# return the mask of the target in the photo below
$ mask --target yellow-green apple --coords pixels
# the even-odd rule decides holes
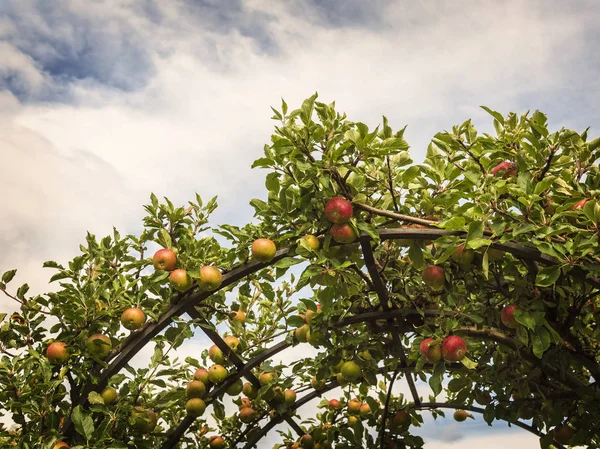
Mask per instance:
[[[133,409],[131,415],[131,419],[134,429],[139,432],[146,434],[152,432],[155,428],[158,421],[158,417],[154,411],[138,406]]]
[[[126,309],[121,316],[121,323],[126,329],[131,330],[136,330],[142,327],[146,320],[146,316],[144,312],[140,308],[136,307]]]
[[[348,222],[352,218],[353,212],[353,207],[351,203],[344,198],[340,197],[332,197],[327,203],[325,207],[325,214],[327,218],[331,223],[336,224],[344,224]]]
[[[442,357],[447,361],[452,362],[456,362],[462,360],[465,356],[467,351],[467,347],[465,341],[461,337],[453,335],[455,336],[450,336],[444,339],[441,346]]]
[[[241,379],[237,379],[236,381],[227,388],[226,393],[231,396],[237,396],[241,394],[243,390],[243,382]]]
[[[172,271],[169,276],[169,280],[172,287],[177,291],[182,292],[190,288],[192,284],[192,280],[186,270],[180,268]]]
[[[225,336],[224,341],[231,350],[235,352],[239,349],[240,341],[237,337],[233,336]]]
[[[200,398],[192,398],[187,401],[185,406],[187,414],[190,416],[195,417],[201,416],[204,412],[206,408],[205,402]]]
[[[349,382],[346,379],[341,372],[336,374],[336,380],[340,387],[344,387],[344,386],[348,385]]]
[[[208,353],[209,357],[213,362],[217,364],[221,364],[224,363],[224,358],[222,350],[216,345],[212,345],[209,349]]]
[[[105,387],[101,393],[101,396],[103,400],[105,405],[110,405],[114,403],[117,399],[117,392],[115,388],[108,386],[106,387]]]
[[[290,406],[295,403],[297,397],[296,392],[292,389],[286,389],[284,392],[284,401],[286,405]]]
[[[464,410],[460,409],[455,411],[453,416],[454,418],[457,422],[461,422],[465,421],[468,417],[474,419],[473,415]]]
[[[253,399],[257,397],[258,393],[258,391],[256,387],[249,382],[245,382],[243,388],[243,393],[249,398]]]
[[[206,393],[206,385],[202,381],[198,380],[194,380],[189,382],[186,388],[186,393],[188,398],[203,398]]]
[[[434,363],[440,360],[442,358],[440,345],[437,343],[433,343],[435,340],[431,338],[427,338],[421,342],[420,347],[420,352],[426,359],[429,363]]]
[[[302,343],[306,343],[307,341],[307,337],[309,330],[310,329],[308,324],[305,324],[295,330],[295,336],[298,341]]]
[[[273,380],[276,378],[276,374],[272,372],[262,372],[259,376],[259,381],[262,387],[268,384]]]
[[[351,414],[356,414],[360,413],[360,409],[362,404],[358,399],[351,399],[347,404],[348,413]]]
[[[516,329],[519,325],[514,316],[514,312],[518,309],[518,305],[508,305],[502,309],[501,314],[501,320],[503,324],[507,327],[512,329]]]
[[[353,415],[348,417],[348,422],[349,426],[353,426],[357,423],[359,422],[359,418]]]
[[[442,290],[444,288],[445,280],[444,272],[442,268],[438,266],[434,265],[430,265],[423,270],[421,277],[424,283],[431,288],[436,291]]]
[[[341,373],[345,379],[351,382],[356,382],[362,375],[361,369],[359,365],[353,361],[347,361],[342,365],[341,369]]]
[[[216,385],[221,383],[227,378],[228,374],[227,370],[223,366],[219,364],[215,364],[209,368],[209,379],[212,383]]]
[[[177,257],[174,251],[164,248],[157,251],[154,255],[152,261],[154,268],[158,270],[173,271],[176,267],[177,261]]]
[[[271,261],[274,257],[276,253],[277,249],[275,244],[272,240],[265,238],[260,238],[255,240],[252,244],[251,251],[253,259],[258,261],[264,263]]]
[[[67,362],[70,356],[66,343],[58,341],[49,344],[46,351],[46,356],[49,362],[56,365],[63,364]]]
[[[317,379],[316,376],[313,376],[312,380],[311,378],[311,385],[315,390],[319,391],[325,388],[326,384],[326,381]]]
[[[245,323],[246,319],[246,315],[244,311],[240,310],[235,311],[233,310],[229,313],[229,317],[231,321],[237,322],[241,324]]]
[[[110,338],[104,335],[100,334],[94,334],[87,338],[86,347],[87,351],[90,355],[99,359],[105,358],[110,352],[112,348],[112,344]]]
[[[464,244],[460,244],[456,249],[451,255],[451,258],[458,264],[462,266],[466,266],[470,264],[474,257],[474,252],[472,249],[466,248]]]
[[[222,275],[219,269],[214,266],[205,266],[200,269],[200,277],[197,282],[200,288],[205,291],[213,291],[219,288],[222,282]]]
[[[319,249],[320,245],[319,239],[315,236],[311,234],[302,237],[302,238],[308,245],[310,249],[315,250]]]
[[[342,225],[333,224],[330,230],[330,233],[334,241],[338,243],[345,244],[351,243],[355,241],[357,237],[357,235],[353,228],[348,224],[340,224]]]

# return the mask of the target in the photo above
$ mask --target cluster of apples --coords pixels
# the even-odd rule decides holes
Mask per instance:
[[[301,343],[307,343],[307,342],[312,344],[316,343],[313,335],[310,330],[310,326],[315,315],[317,315],[321,310],[320,305],[317,305],[317,312],[307,309],[305,313],[298,315],[304,320],[304,324],[299,327],[295,329],[294,334],[297,340]]]
[[[353,215],[353,207],[351,203],[344,198],[336,196],[330,199],[325,206],[325,214],[328,220],[332,225],[330,229],[330,234],[334,241],[344,244],[353,242],[357,239],[357,234],[352,226],[348,223]]]

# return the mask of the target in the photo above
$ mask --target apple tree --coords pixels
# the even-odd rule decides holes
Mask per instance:
[[[102,239],[88,233],[78,255],[69,263],[45,262],[53,272],[49,293],[31,296],[27,284],[14,286],[15,269],[2,274],[0,290],[15,303],[15,313],[1,317],[0,403],[5,424],[0,432],[3,446],[30,448],[252,448],[279,423],[280,448],[420,448],[424,443],[418,433],[425,411],[437,419],[481,419],[490,425],[504,421],[538,435],[541,448],[575,445],[600,446],[600,310],[600,141],[566,128],[551,132],[545,114],[504,115],[484,107],[492,117],[493,133],[479,133],[470,120],[434,136],[421,163],[412,162],[404,128],[394,132],[385,117],[376,129],[349,120],[332,105],[318,102],[316,93],[292,111],[284,101],[274,112],[275,132],[253,166],[266,171],[264,197],[251,200],[256,220],[242,227],[210,222],[217,198],[204,202],[199,195],[182,207],[151,195],[140,235],[121,235],[117,230]],[[212,342],[199,353],[192,350],[201,334]],[[283,351],[295,351],[292,363],[281,362]],[[308,402],[317,410],[309,416],[300,413]],[[404,395],[396,387],[402,379],[407,387]]]

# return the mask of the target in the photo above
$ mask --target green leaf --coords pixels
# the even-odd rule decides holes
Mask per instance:
[[[271,192],[274,192],[275,194],[279,192],[280,184],[279,177],[278,173],[269,173],[266,178],[265,185],[267,189]]]
[[[468,369],[475,369],[478,365],[478,363],[472,360],[467,357],[463,357],[463,359],[461,359],[461,363]]]
[[[2,282],[6,284],[7,284],[13,279],[17,272],[16,268],[15,270],[10,270],[5,272],[2,276]]]
[[[278,268],[287,268],[292,266],[304,262],[301,260],[290,257],[286,257],[284,258],[279,260],[272,265],[273,267]]]
[[[422,248],[415,242],[410,246],[408,255],[410,259],[413,266],[417,269],[424,267],[424,260]]]
[[[502,125],[504,125],[504,118],[499,112],[492,110],[489,108],[485,106],[479,106],[491,115]]]
[[[94,430],[94,426],[93,422],[92,417],[84,413],[81,406],[77,406],[72,413],[71,418],[74,424],[75,429],[78,433],[86,438],[86,441],[89,441],[92,437]]]
[[[549,348],[551,343],[550,336],[546,329],[538,327],[535,331],[533,331],[531,336],[532,342],[532,346],[533,352],[535,356],[541,359],[545,351]]]
[[[535,282],[537,286],[547,287],[553,285],[557,281],[560,276],[560,266],[556,265],[555,266],[551,266],[543,268],[539,271],[536,277],[536,282]]]
[[[94,391],[93,391],[88,394],[88,399],[89,403],[93,405],[96,404],[104,404],[104,400],[100,394]]]
[[[474,239],[479,239],[483,237],[484,228],[484,224],[483,222],[475,221],[476,222],[471,222],[469,225],[467,238],[467,242],[469,242]]]
[[[172,240],[170,234],[163,228],[162,227],[159,231],[158,238],[159,244],[160,244],[165,248],[172,248]]]

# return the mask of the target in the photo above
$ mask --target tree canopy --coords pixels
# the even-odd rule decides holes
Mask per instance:
[[[66,265],[48,261],[56,287],[48,294],[28,295],[28,285],[14,286],[15,269],[3,273],[0,288],[20,309],[1,319],[0,408],[11,422],[0,433],[6,447],[77,448],[252,448],[276,423],[287,422],[279,447],[301,448],[422,447],[424,441],[412,431],[423,423],[423,409],[437,418],[454,409],[457,422],[477,411],[488,424],[502,419],[539,435],[541,447],[568,445],[600,446],[600,330],[598,325],[600,298],[600,140],[566,128],[551,132],[543,112],[504,115],[484,107],[493,119],[494,134],[479,133],[470,120],[434,135],[422,163],[413,163],[403,129],[393,130],[385,117],[376,129],[349,120],[332,105],[318,102],[316,93],[292,111],[284,101],[274,112],[275,132],[252,167],[266,170],[266,197],[251,200],[256,220],[242,227],[210,222],[217,198],[205,202],[199,195],[182,207],[151,195],[140,235],[121,235],[117,230],[102,239],[88,233],[78,255]],[[178,358],[178,348],[204,332],[215,344],[195,357]],[[301,344],[312,354],[285,366],[272,357]],[[145,367],[137,368],[129,362],[148,344],[155,351]],[[298,418],[299,407],[320,396],[317,414],[307,419]],[[395,394],[391,386],[401,378],[407,381],[412,395]],[[428,382],[429,397],[418,394],[416,381]],[[343,391],[335,398],[326,393],[339,385]]]

